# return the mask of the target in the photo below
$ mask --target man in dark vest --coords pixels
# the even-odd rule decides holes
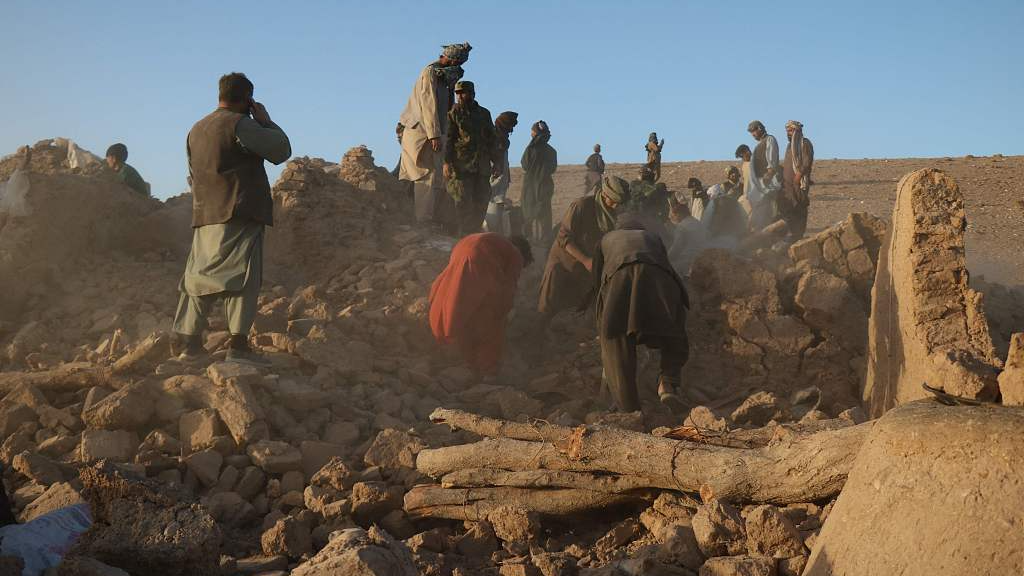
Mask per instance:
[[[219,78],[219,107],[194,125],[187,138],[187,151],[193,195],[193,242],[179,289],[181,293],[173,327],[176,334],[182,360],[194,359],[203,352],[202,335],[214,302],[223,300],[230,339],[226,360],[260,366],[270,365],[268,361],[250,348],[247,338],[256,314],[262,276],[262,247],[264,227],[273,224],[273,204],[264,159],[279,165],[291,155],[289,138],[271,119],[265,107],[253,99],[253,84],[242,73],[232,73]]]

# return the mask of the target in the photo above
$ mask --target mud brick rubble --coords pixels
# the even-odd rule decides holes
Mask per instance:
[[[887,220],[861,212],[791,246],[764,247],[745,255],[709,250],[696,260],[691,274],[690,357],[683,379],[695,406],[685,419],[671,414],[645,389],[644,415],[607,413],[597,393],[602,364],[589,319],[557,318],[543,347],[531,341],[539,266],[523,274],[506,365],[497,384],[483,384],[431,338],[425,319],[429,285],[445,264],[452,240],[414,227],[405,187],[379,166],[365,147],[352,148],[337,164],[311,157],[289,161],[273,188],[276,225],[268,231],[264,285],[253,342],[274,364],[264,371],[223,362],[228,335],[219,319],[204,340],[211,357],[197,366],[169,359],[170,324],[189,241],[190,196],[161,201],[135,196],[93,164],[69,168],[66,140],[36,143],[31,165],[30,216],[0,218],[0,453],[15,511],[22,522],[79,501],[89,502],[96,522],[61,564],[58,574],[235,575],[693,575],[707,576],[824,574],[822,566],[859,553],[850,526],[828,524],[837,513],[863,531],[884,522],[863,491],[887,460],[880,443],[908,420],[941,426],[950,408],[910,404],[869,422],[865,395],[895,384],[878,379],[874,391],[863,389],[875,350],[869,334],[876,270],[889,245]],[[951,287],[971,303],[991,352],[985,356],[993,383],[985,399],[1024,404],[1024,340],[1012,334],[1024,324],[1021,292],[979,280],[968,287],[963,258],[943,264],[963,282]],[[851,456],[836,455],[826,481],[803,492],[769,476],[737,488],[711,473],[676,470],[682,451],[701,447],[730,463],[745,454],[794,459],[809,473],[824,465],[801,450],[831,433],[821,453],[848,445]],[[428,463],[485,442],[514,442],[567,455],[561,466],[526,457],[517,469],[451,462],[443,474]],[[669,446],[671,484],[628,469],[628,457],[587,458],[584,451],[603,434],[648,446]],[[450,422],[434,411],[441,407],[484,422],[511,422],[499,434]],[[1021,465],[1020,443],[1007,439],[990,449]],[[895,282],[889,296],[898,302],[921,289],[912,280]],[[1021,425],[1019,409],[997,407],[1010,415],[990,418],[993,427]],[[537,437],[502,437],[513,423],[536,430]],[[1000,517],[1022,518],[1019,484],[1009,492],[1015,508]],[[953,341],[927,349],[959,362]],[[0,159],[0,180],[12,174],[16,158]],[[1022,549],[1019,536],[1000,536],[1003,549]],[[907,454],[932,453],[920,438]],[[656,361],[641,368],[646,382],[653,379]],[[909,346],[915,333],[907,327],[901,345]],[[872,459],[853,459],[862,444]],[[956,183],[936,181],[953,196]],[[976,472],[998,456],[986,453]],[[826,537],[838,556],[827,560]],[[938,207],[913,204],[915,214]]]

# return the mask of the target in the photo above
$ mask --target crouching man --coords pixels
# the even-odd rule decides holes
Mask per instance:
[[[669,262],[665,246],[657,234],[645,230],[639,218],[628,218],[604,236],[595,255],[592,273],[594,284],[591,297],[584,307],[594,302],[604,373],[604,386],[618,410],[628,412],[637,411],[641,408],[637,383],[637,345],[643,345],[660,351],[659,400],[675,412],[681,412],[685,407],[680,397],[681,370],[688,358],[689,347],[685,327],[686,314],[689,304],[687,293],[682,281]]]
[[[523,267],[533,261],[530,244],[521,236],[506,237],[495,233],[477,233],[465,237],[454,246],[447,266],[435,280],[431,288],[429,320],[434,337],[440,344],[458,346],[465,361],[478,377],[489,379],[496,376],[504,349],[506,318],[512,308],[518,280]]]

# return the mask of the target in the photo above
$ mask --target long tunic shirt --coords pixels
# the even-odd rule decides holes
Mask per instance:
[[[417,181],[428,177],[435,169],[438,158],[429,143],[430,139],[438,138],[445,139],[448,131],[448,114],[450,99],[449,89],[436,72],[436,62],[426,66],[421,72],[414,86],[406,106],[398,121],[405,127],[402,134],[402,153],[399,177],[404,180]]]
[[[797,165],[793,156],[792,143],[787,147],[783,163],[783,187],[780,199],[780,205],[793,208],[806,206],[809,202],[808,193],[809,186],[803,186],[801,182],[797,182],[795,176]],[[809,139],[803,137],[802,142],[801,164],[799,168],[803,178],[806,182],[810,182],[814,155],[813,146]]]
[[[503,133],[500,129],[496,128],[496,135],[495,146],[496,158],[498,163],[497,176],[492,178],[490,182],[492,195],[492,199],[504,199],[511,184],[511,177],[509,157],[510,140],[507,133]]]
[[[601,337],[612,338],[628,335],[635,336],[640,344],[656,343],[665,338],[685,338],[685,318],[689,302],[683,282],[670,264],[664,244],[657,235],[645,230],[614,230],[603,237],[596,252],[592,278],[599,285],[597,305],[598,332]]]
[[[571,242],[587,257],[592,257],[604,233],[598,225],[598,198],[594,196],[586,196],[576,200],[571,204],[560,225],[557,235],[549,253],[540,290],[538,309],[543,314],[552,315],[562,310],[579,306],[590,289],[590,276],[584,265],[574,258],[565,247]]]

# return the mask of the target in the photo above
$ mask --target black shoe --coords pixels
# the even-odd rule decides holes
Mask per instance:
[[[272,366],[272,362],[261,354],[252,350],[248,343],[248,339],[244,336],[236,335],[232,335],[230,341],[224,361],[247,365],[259,368],[268,368]]]
[[[176,334],[175,345],[171,350],[177,360],[183,362],[193,362],[198,361],[208,353],[202,345],[202,335],[196,335]]]

